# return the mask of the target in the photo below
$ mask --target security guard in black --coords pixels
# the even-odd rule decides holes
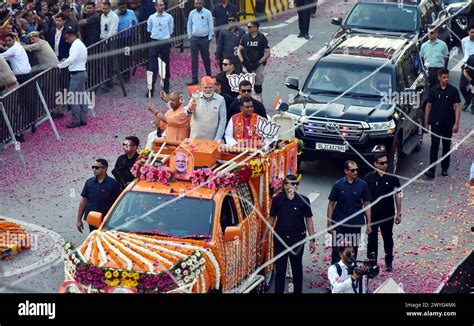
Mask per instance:
[[[292,249],[292,251],[287,251],[287,247],[291,247],[306,237],[306,231],[308,230],[309,235],[314,235],[314,230],[310,200],[306,196],[296,193],[298,181],[295,175],[289,175],[285,178],[284,185],[284,191],[280,194],[273,198],[270,213],[270,224],[276,219],[274,241],[274,256],[277,256],[286,251],[275,263],[275,268],[276,272],[275,279],[275,293],[284,293],[287,264],[289,258],[293,275],[294,293],[302,293],[303,277],[303,272],[302,259],[304,251],[304,243]],[[314,252],[315,248],[315,239],[310,240],[310,253]],[[263,237],[266,237],[267,229]]]
[[[450,151],[452,134],[457,133],[459,129],[460,111],[460,98],[458,90],[448,83],[449,77],[449,73],[441,69],[438,74],[439,84],[431,89],[428,96],[424,119],[425,129],[428,129],[428,124],[431,125],[431,134],[430,165],[438,160],[438,152],[441,138],[443,148],[442,155],[444,156]],[[447,176],[450,163],[450,157],[449,155],[441,161],[442,175]],[[429,171],[424,174],[431,178],[435,177],[435,165]]]

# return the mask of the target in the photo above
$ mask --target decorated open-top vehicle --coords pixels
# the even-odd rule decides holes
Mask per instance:
[[[272,271],[272,265],[261,266],[272,258],[272,236],[261,245],[261,236],[267,223],[272,195],[281,187],[281,178],[288,173],[296,174],[298,145],[295,141],[281,141],[263,149],[244,149],[230,148],[213,141],[194,140],[188,139],[180,143],[167,143],[161,139],[156,139],[153,153],[142,152],[131,172],[137,177],[122,193],[105,217],[95,211],[88,214],[87,223],[100,228],[92,232],[81,246],[74,248],[68,243],[64,252],[66,282],[61,287],[61,292],[127,292],[150,293],[183,292],[247,292],[253,289],[261,289],[268,285]]]

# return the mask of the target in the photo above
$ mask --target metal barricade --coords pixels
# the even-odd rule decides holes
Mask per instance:
[[[69,80],[69,74],[67,69],[57,69],[51,68],[36,74],[33,78],[11,90],[0,97],[0,143],[4,147],[15,142],[14,134],[19,134],[30,128],[34,130],[35,126],[45,121],[49,117],[49,110],[65,105],[64,101],[57,100],[67,92]],[[126,29],[107,39],[98,42],[88,47],[88,59],[87,66],[88,78],[86,87],[88,91],[93,90],[112,79],[119,74],[133,69],[148,62],[149,49],[147,45],[150,41],[147,29],[147,22],[145,21]],[[172,43],[172,47],[179,47],[183,52],[183,44],[186,32],[186,17],[190,10],[176,6],[167,11],[174,17],[174,33]],[[50,119],[54,129],[54,122]]]

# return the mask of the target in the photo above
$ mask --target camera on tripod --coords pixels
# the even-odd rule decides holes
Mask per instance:
[[[375,253],[369,254],[370,258],[363,260],[357,260],[353,257],[351,252],[347,252],[347,257],[352,261],[352,265],[349,269],[349,274],[353,274],[353,271],[362,276],[366,276],[369,278],[375,278],[379,273],[379,268],[376,261],[375,257]]]

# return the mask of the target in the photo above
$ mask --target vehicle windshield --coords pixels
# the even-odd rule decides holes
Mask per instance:
[[[304,92],[316,94],[321,93],[328,93],[339,94],[344,92],[354,85],[373,73],[376,68],[372,67],[366,67],[356,64],[346,64],[342,65],[338,63],[320,61],[306,81]],[[388,93],[392,90],[392,82],[391,73],[381,70],[375,74],[362,82],[350,90],[350,94],[377,96],[381,96]]]
[[[405,6],[389,5],[374,3],[358,3],[350,13],[345,23],[346,27],[353,28],[370,29],[399,32],[415,32],[417,29],[417,24],[418,16],[416,7],[410,6]]]
[[[181,237],[210,237],[214,212],[214,205],[212,200],[186,197],[180,197],[155,193],[135,192],[127,192],[115,208],[103,228],[107,229],[125,232],[135,232],[157,234],[166,236]]]

